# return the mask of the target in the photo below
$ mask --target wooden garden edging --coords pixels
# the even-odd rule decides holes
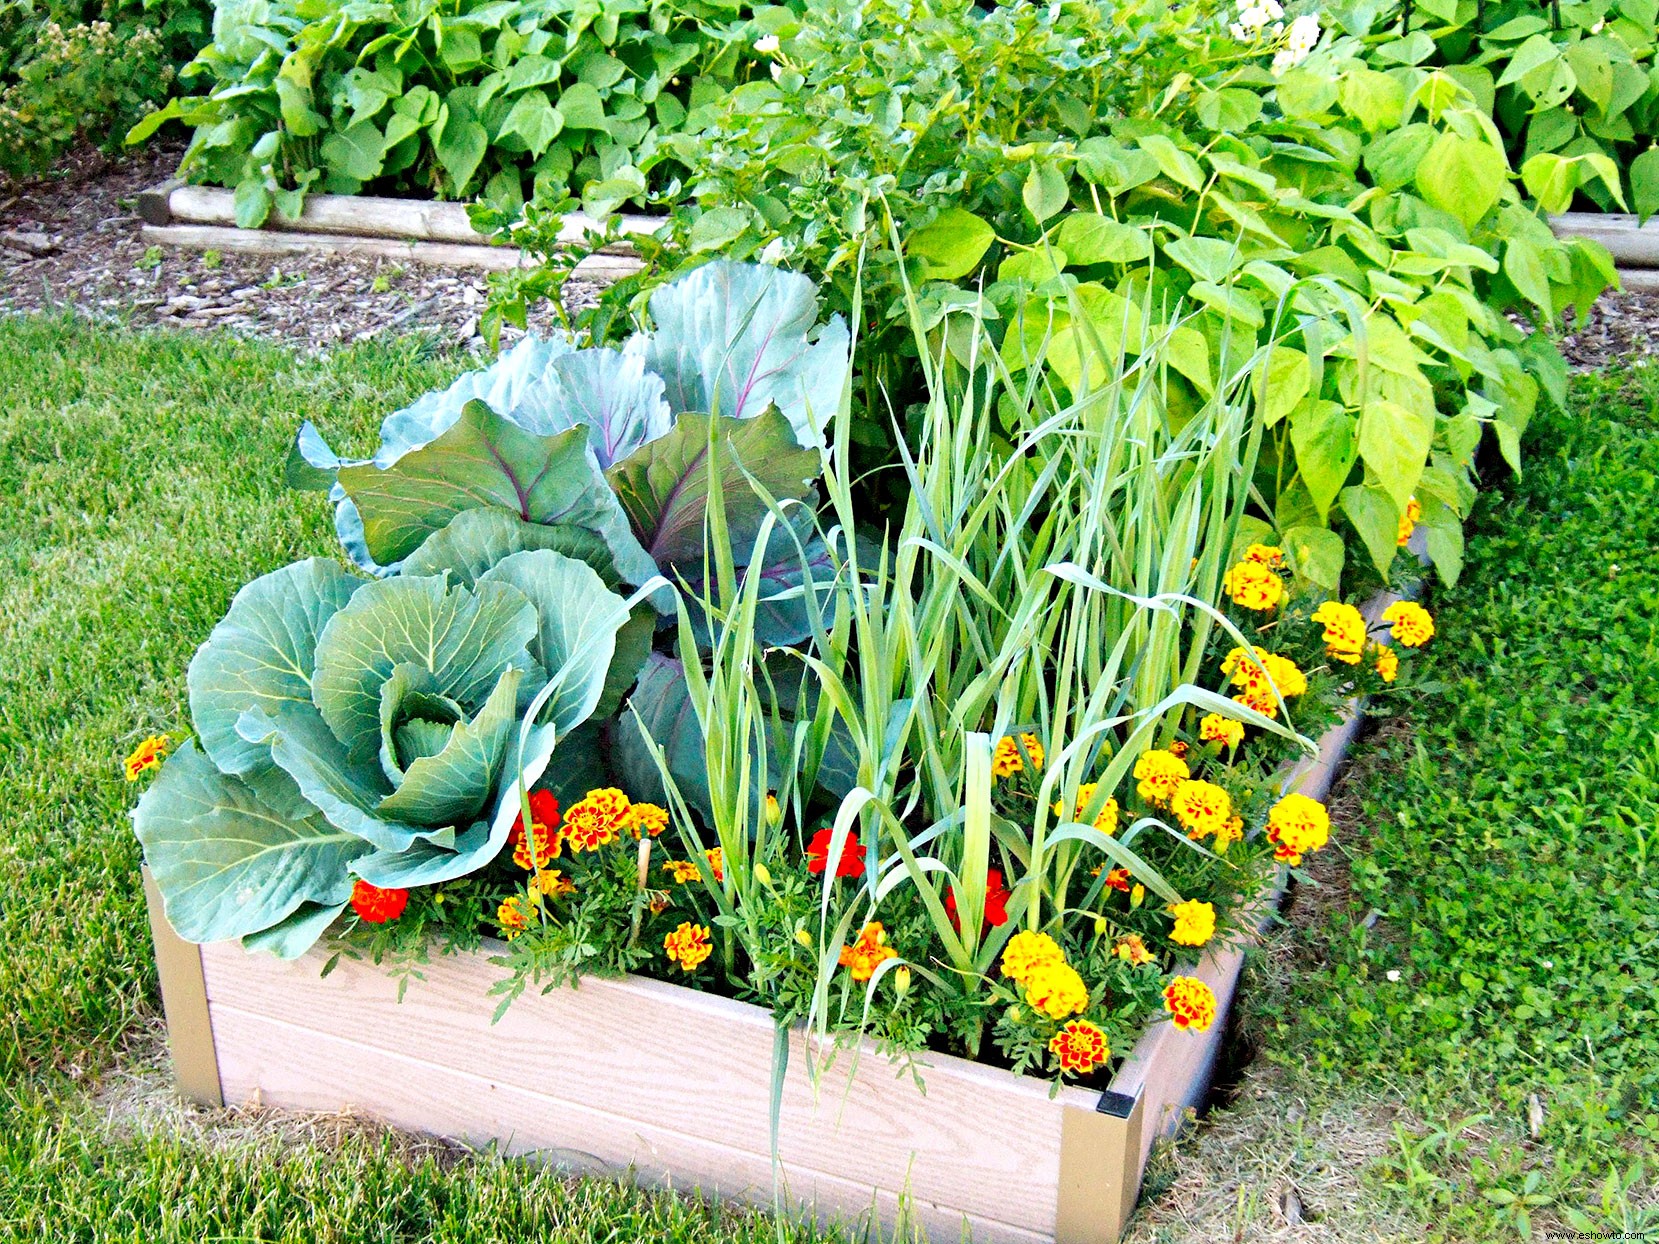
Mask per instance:
[[[475,267],[498,272],[525,265],[525,254],[517,247],[496,245],[473,228],[463,203],[317,194],[307,195],[299,220],[290,221],[273,211],[261,229],[235,228],[234,195],[229,189],[187,185],[173,178],[138,195],[141,240],[148,244],[237,252],[281,254],[321,251],[444,266]],[[630,247],[624,242],[580,261],[575,273],[590,279],[609,280],[630,274],[642,266]],[[559,241],[577,243],[600,222],[580,212],[564,216]],[[620,219],[624,234],[649,234],[663,226],[663,218],[625,214]]]
[[[612,1174],[630,1172],[643,1181],[770,1204],[773,1197],[770,1100],[775,1025],[760,1007],[642,977],[586,979],[577,987],[523,995],[492,1025],[495,942],[469,954],[436,956],[400,1004],[395,981],[368,964],[344,958],[326,978],[320,949],[291,964],[244,952],[235,942],[196,947],[177,938],[146,872],[145,885],[176,1078],[183,1095],[205,1105],[250,1104],[311,1111],[358,1110],[402,1127]],[[903,1213],[940,1244],[962,1240],[964,1225],[979,1244],[1115,1244],[1136,1202],[1147,1159],[1157,1138],[1173,1134],[1207,1091],[1244,961],[1242,946],[1212,948],[1191,971],[1216,992],[1218,1020],[1202,1035],[1154,1023],[1136,1044],[1104,1093],[1067,1085],[1051,1098],[1048,1082],[933,1052],[920,1060],[926,1095],[867,1044],[836,1057],[815,1093],[805,1070],[810,1054],[804,1033],[792,1032],[778,1136],[781,1185],[796,1207],[823,1220],[852,1220],[873,1212],[889,1228]],[[1353,703],[1310,757],[1287,770],[1282,786],[1324,800],[1360,723],[1361,704]],[[1372,624],[1398,596],[1382,592],[1361,611]],[[1260,900],[1264,928],[1283,892],[1277,885]]]

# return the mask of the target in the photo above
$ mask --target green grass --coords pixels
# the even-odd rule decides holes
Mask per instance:
[[[1542,416],[1533,429],[1526,474],[1483,496],[1470,531],[1468,569],[1460,585],[1432,596],[1438,631],[1427,672],[1440,689],[1364,745],[1348,782],[1347,903],[1325,904],[1326,920],[1287,934],[1300,953],[1285,990],[1259,992],[1251,1003],[1264,1045],[1307,1079],[1402,1099],[1427,1122],[1404,1131],[1375,1173],[1375,1188],[1404,1202],[1427,1225],[1428,1238],[1488,1240],[1521,1233],[1536,1216],[1579,1230],[1659,1229],[1653,1174],[1659,1161],[1659,377],[1651,367],[1576,380],[1571,414]],[[1528,1118],[1534,1096],[1544,1118],[1536,1140]]]

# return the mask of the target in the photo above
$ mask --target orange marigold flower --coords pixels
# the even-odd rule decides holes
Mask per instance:
[[[409,900],[409,890],[401,888],[381,888],[358,878],[354,883],[350,899],[350,903],[354,911],[364,923],[379,924],[395,920],[403,914]]]
[[[1196,900],[1188,900],[1170,907],[1170,913],[1174,918],[1174,927],[1170,939],[1178,944],[1195,947],[1205,945],[1215,933],[1216,921],[1214,907],[1209,903]]]
[[[541,869],[530,880],[531,887],[546,896],[559,897],[567,896],[574,893],[576,889],[574,881],[568,878],[559,869]]]
[[[1147,948],[1139,934],[1130,933],[1124,935],[1115,943],[1112,953],[1118,958],[1128,963],[1133,967],[1137,967],[1153,963],[1156,957]]]
[[[1119,867],[1108,870],[1105,877],[1104,884],[1105,888],[1125,893],[1129,892],[1132,884],[1130,871],[1126,868]]]
[[[1087,1020],[1071,1020],[1063,1025],[1049,1043],[1049,1051],[1057,1057],[1062,1071],[1085,1075],[1106,1064],[1111,1053],[1103,1031]]]
[[[1252,611],[1269,611],[1278,605],[1284,593],[1284,581],[1269,567],[1259,562],[1244,560],[1226,572],[1223,579],[1223,588],[1235,604]]]
[[[1227,822],[1216,834],[1212,849],[1219,854],[1224,853],[1233,842],[1240,841],[1243,836],[1243,822],[1241,817],[1235,814]]]
[[[1005,946],[1001,962],[1002,975],[1023,984],[1037,968],[1046,964],[1064,963],[1064,953],[1054,939],[1046,934],[1024,930],[1014,934]]]
[[[1236,747],[1244,739],[1245,727],[1242,723],[1217,713],[1209,713],[1200,722],[1200,740],[1207,742],[1217,742],[1229,748]]]
[[[171,744],[170,737],[163,735],[156,735],[145,738],[126,758],[123,763],[125,778],[128,782],[135,782],[141,774],[149,770],[159,768]]]
[[[1328,843],[1330,826],[1329,815],[1323,804],[1301,793],[1290,793],[1281,798],[1270,810],[1268,821],[1268,839],[1275,846],[1275,860],[1295,866],[1300,865],[1304,855],[1317,851]]]
[[[713,953],[709,927],[688,922],[683,922],[674,930],[665,935],[664,946],[668,959],[678,965],[683,972],[691,973]]]
[[[1244,562],[1257,564],[1276,569],[1284,564],[1284,554],[1281,547],[1252,543],[1247,548],[1243,558]]]
[[[524,832],[522,807],[508,836],[507,843],[513,847],[513,861],[521,868],[528,870],[539,868],[561,855],[562,849],[557,800],[550,790],[531,790],[528,797],[531,813],[531,833],[527,836]]]
[[[1384,682],[1391,683],[1396,680],[1399,668],[1399,657],[1389,645],[1379,643],[1372,645],[1370,651],[1373,657],[1375,670]]]
[[[656,891],[651,893],[648,905],[649,912],[653,915],[659,915],[669,907],[670,901],[666,891]]]
[[[1404,514],[1400,517],[1397,529],[1397,545],[1403,547],[1408,543],[1421,516],[1421,505],[1414,496],[1409,498]]]
[[[1115,798],[1107,797],[1094,816],[1093,826],[1108,836],[1115,834],[1119,826],[1120,810]],[[1090,805],[1096,798],[1098,783],[1084,783],[1079,786],[1071,820],[1082,822]],[[1066,817],[1064,800],[1056,800],[1052,805],[1053,814],[1058,818]]]
[[[1169,799],[1170,810],[1190,838],[1196,839],[1221,833],[1232,814],[1231,799],[1226,790],[1208,781],[1189,779],[1177,783]]]
[[[669,826],[669,814],[665,809],[654,803],[634,802],[630,804],[627,827],[632,837],[638,838],[642,835],[655,838],[661,835]]]
[[[529,912],[526,902],[521,896],[513,895],[504,900],[498,907],[497,921],[506,939],[511,941],[528,928],[530,921]]]
[[[983,910],[983,924],[989,927],[999,927],[1008,922],[1006,905],[1012,893],[1006,888],[1001,870],[996,868],[989,868],[987,872],[985,896]],[[952,925],[960,931],[958,908],[954,887],[948,886],[944,905]]]
[[[700,868],[694,861],[666,861],[663,866],[665,870],[669,872],[674,882],[681,884],[686,884],[699,880],[702,875]]]
[[[834,876],[839,877],[858,877],[864,875],[866,848],[856,835],[849,834],[845,839],[838,859]],[[833,827],[817,830],[806,851],[809,873],[818,874],[827,871],[833,836]]]
[[[1382,621],[1391,624],[1391,633],[1395,640],[1407,647],[1420,647],[1434,635],[1433,617],[1420,605],[1411,601],[1398,601],[1389,606],[1382,614]]]
[[[629,827],[631,806],[627,796],[615,787],[591,790],[565,813],[564,833],[574,852],[595,850],[615,840]]]
[[[1056,1021],[1087,1010],[1089,999],[1087,986],[1075,969],[1062,961],[1051,961],[1038,964],[1023,982],[1026,1002],[1034,1009],[1043,1013]]]
[[[1030,759],[1034,771],[1039,772],[1043,769],[1046,757],[1044,748],[1033,733],[1021,733],[1018,745],[1012,736],[1005,736],[998,740],[993,753],[992,772],[995,778],[1006,777],[1024,771],[1025,764],[1020,749],[1021,744]]]
[[[1310,620],[1323,626],[1323,637],[1329,658],[1351,665],[1359,663],[1366,641],[1367,629],[1364,619],[1359,610],[1352,605],[1337,601],[1326,601],[1315,610]]]
[[[1190,776],[1190,771],[1184,760],[1167,750],[1149,749],[1137,759],[1133,773],[1140,797],[1150,803],[1160,805],[1166,803],[1173,794],[1178,784]]]
[[[1216,1018],[1216,999],[1211,987],[1197,977],[1175,976],[1164,991],[1164,1004],[1175,1026],[1184,1031],[1204,1032],[1210,1028]]]
[[[854,943],[841,949],[838,960],[839,966],[849,967],[852,980],[868,982],[882,962],[897,957],[897,952],[885,944],[885,931],[881,922],[871,922],[864,925]]]
[[[715,881],[720,882],[724,880],[724,862],[723,847],[713,847],[704,852],[707,861]]]

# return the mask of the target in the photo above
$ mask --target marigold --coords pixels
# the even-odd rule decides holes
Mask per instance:
[[[1037,968],[1047,964],[1064,962],[1064,953],[1052,937],[1046,934],[1025,930],[1013,934],[1004,949],[1001,962],[1002,975],[1023,984]]]
[[[1178,783],[1170,797],[1169,808],[1190,838],[1196,839],[1221,833],[1232,814],[1231,798],[1225,789],[1208,781],[1188,779]]]
[[[1235,814],[1226,823],[1216,834],[1212,849],[1219,854],[1224,853],[1233,842],[1240,841],[1243,836],[1243,822],[1241,817]]]
[[[497,912],[497,921],[507,941],[511,941],[529,927],[529,913],[525,901],[521,896],[513,895],[504,900],[499,906]]]
[[[1023,771],[1025,766],[1020,749],[1021,744],[1030,759],[1034,771],[1039,772],[1043,769],[1046,757],[1044,748],[1033,733],[1021,733],[1018,745],[1012,736],[1005,736],[998,740],[993,752],[992,771],[994,777],[999,778],[1010,776]]]
[[[897,952],[885,944],[885,930],[881,922],[871,922],[864,925],[854,943],[841,949],[838,961],[839,965],[849,968],[852,979],[856,981],[869,981],[882,962],[897,957]]]
[[[1255,645],[1252,650],[1254,659],[1241,648],[1234,647],[1222,662],[1221,671],[1230,677],[1232,685],[1243,689],[1246,697],[1273,703],[1273,689],[1277,688],[1280,696],[1288,700],[1303,695],[1307,690],[1306,677],[1293,660]]]
[[[350,899],[350,903],[354,911],[364,923],[381,924],[395,920],[403,914],[409,900],[409,890],[401,888],[382,888],[358,878],[354,883]]]
[[[764,805],[764,818],[768,827],[775,827],[781,824],[783,816],[782,810],[776,795],[770,792],[765,796]]]
[[[1420,605],[1411,601],[1398,601],[1389,606],[1382,614],[1382,621],[1391,624],[1391,633],[1394,639],[1406,647],[1419,647],[1426,643],[1434,634],[1433,620],[1429,612]]]
[[[670,822],[667,810],[656,804],[633,801],[630,805],[627,827],[632,837],[639,839],[642,835],[653,838],[659,837],[669,826]]]
[[[1115,943],[1112,953],[1118,958],[1133,967],[1137,967],[1153,963],[1156,959],[1138,934],[1129,933],[1124,935]]]
[[[1007,923],[1008,918],[1006,905],[1011,893],[1004,884],[1003,874],[1000,869],[991,868],[987,870],[986,891],[983,912],[983,924],[989,927],[999,927]],[[953,927],[960,929],[957,903],[954,887],[948,887],[944,905]]]
[[[1268,839],[1274,845],[1276,861],[1296,866],[1301,864],[1304,855],[1317,851],[1326,845],[1329,839],[1330,822],[1327,810],[1321,802],[1299,793],[1290,793],[1281,798],[1270,810],[1268,821]]]
[[[864,875],[866,849],[857,836],[849,834],[843,844],[834,875],[838,877],[858,877]],[[834,829],[826,828],[816,832],[806,850],[809,873],[820,874],[827,870]]]
[[[565,813],[564,834],[575,852],[596,850],[616,840],[630,825],[630,802],[623,792],[615,788],[592,789]]]
[[[1408,499],[1404,514],[1400,517],[1397,530],[1397,545],[1402,547],[1407,545],[1421,516],[1421,505],[1414,496]]]
[[[720,882],[724,880],[724,862],[723,847],[714,847],[705,850],[704,854],[715,881]]]
[[[1210,742],[1217,742],[1228,748],[1237,747],[1245,735],[1245,727],[1242,723],[1217,713],[1209,713],[1201,720],[1199,733],[1201,741]]]
[[[1108,1062],[1111,1052],[1102,1029],[1085,1020],[1072,1020],[1063,1025],[1049,1043],[1049,1050],[1058,1059],[1062,1072],[1086,1075]]]
[[[1188,900],[1170,907],[1170,913],[1174,918],[1174,927],[1171,933],[1171,940],[1181,945],[1197,947],[1206,944],[1214,934],[1216,926],[1215,910],[1210,903],[1196,900]]]
[[[1140,797],[1150,803],[1160,805],[1166,803],[1180,782],[1191,776],[1186,762],[1169,751],[1149,749],[1137,759],[1133,772]]]
[[[1107,797],[1095,815],[1092,826],[1108,836],[1114,835],[1119,827],[1120,811],[1116,798]],[[1084,783],[1079,786],[1072,819],[1081,823],[1098,790],[1098,783]],[[1053,813],[1058,819],[1066,817],[1064,800],[1056,800],[1052,806]]]
[[[664,946],[667,958],[685,972],[692,972],[709,957],[712,951],[709,928],[686,921],[664,936]]]
[[[1367,627],[1359,610],[1352,605],[1337,601],[1325,601],[1311,615],[1312,621],[1324,627],[1323,637],[1329,658],[1351,665],[1359,663],[1366,641]]]
[[[170,737],[163,735],[156,735],[145,738],[125,759],[123,765],[126,782],[135,782],[142,773],[149,770],[159,768],[171,744]]]
[[[1023,982],[1027,1004],[1056,1021],[1087,1010],[1089,999],[1088,989],[1080,975],[1070,966],[1062,961],[1050,961],[1036,966]]]
[[[1216,1018],[1216,999],[1211,987],[1197,977],[1175,976],[1164,990],[1164,1003],[1175,1027],[1184,1031],[1204,1032],[1210,1028]]]
[[[513,849],[513,861],[518,867],[528,870],[539,868],[561,855],[562,850],[558,800],[550,790],[531,790],[528,797],[531,814],[531,833],[527,837],[524,830],[522,807],[506,840]]]
[[[1253,543],[1247,547],[1243,558],[1244,562],[1257,564],[1276,569],[1284,563],[1283,549],[1279,547]]]
[[[1277,606],[1283,596],[1284,588],[1283,580],[1269,566],[1253,561],[1243,561],[1224,573],[1223,588],[1235,604],[1252,611],[1268,611]]]
[[[672,880],[678,884],[686,884],[699,880],[702,874],[700,868],[695,862],[670,860],[664,863],[663,867],[671,876]]]
[[[1385,683],[1393,683],[1397,678],[1399,667],[1399,656],[1387,644],[1373,644],[1371,651],[1376,672]]]
[[[575,892],[576,888],[574,882],[557,869],[541,869],[530,880],[531,887],[543,895],[555,897],[567,896]]]
[[[1110,869],[1106,873],[1104,883],[1105,888],[1125,893],[1129,892],[1131,888],[1131,874],[1127,868],[1118,867]]]

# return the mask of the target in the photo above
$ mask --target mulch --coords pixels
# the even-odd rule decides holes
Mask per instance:
[[[281,341],[312,351],[389,333],[424,332],[441,344],[481,350],[478,326],[487,292],[486,275],[476,269],[439,267],[322,253],[274,256],[153,249],[140,242],[135,210],[137,193],[172,176],[183,148],[165,141],[118,160],[90,148],[76,153],[49,177],[0,189],[0,313],[69,309],[114,322],[229,331]],[[1659,352],[1659,295],[1608,294],[1562,341],[1563,352],[1574,369],[1600,368],[1615,360]],[[550,307],[532,316],[532,331],[549,332],[555,323]],[[566,299],[579,303],[595,292],[572,281]]]

